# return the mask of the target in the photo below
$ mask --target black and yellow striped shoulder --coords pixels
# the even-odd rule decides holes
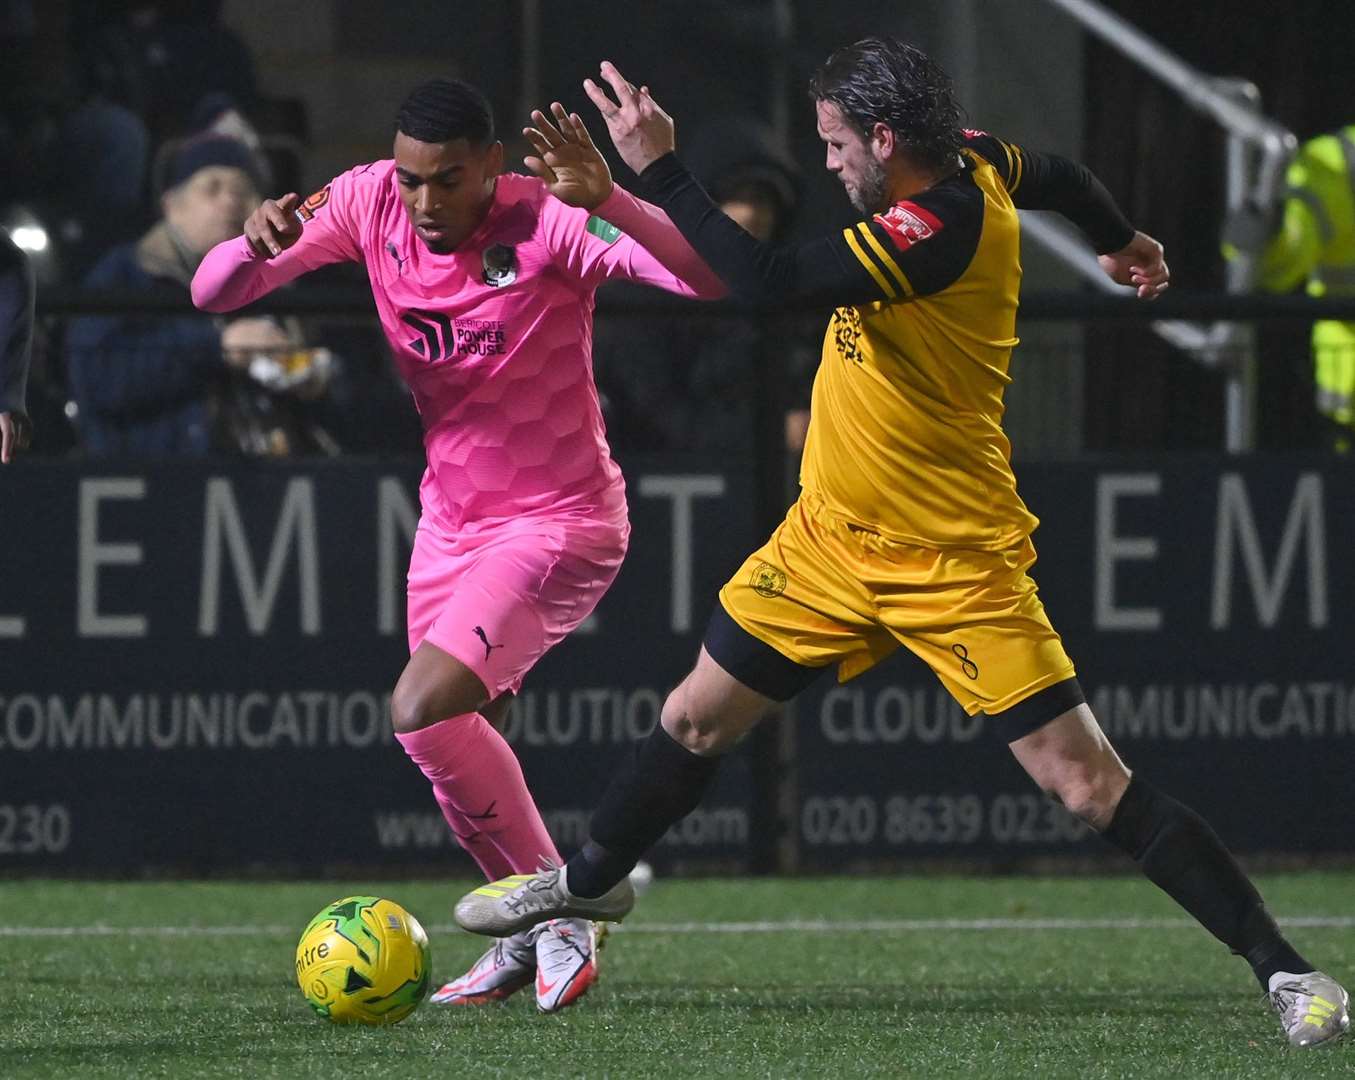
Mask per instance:
[[[1022,148],[985,132],[965,129],[964,133],[965,139],[965,149],[977,155],[993,166],[1001,177],[1009,193],[1015,195],[1025,177],[1026,165]]]
[[[882,300],[889,301],[935,294],[960,278],[974,256],[982,230],[984,210],[984,194],[974,182],[971,169],[965,168],[922,193],[901,201],[867,221],[861,221],[843,230],[842,236],[848,248],[877,285]]]

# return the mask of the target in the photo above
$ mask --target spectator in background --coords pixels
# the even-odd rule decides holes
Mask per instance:
[[[278,180],[272,174],[272,166],[264,149],[259,131],[237,102],[225,92],[211,92],[199,101],[189,121],[189,130],[191,135],[223,135],[237,139],[246,146],[255,157],[261,190],[273,190]]]
[[[97,264],[85,283],[89,288],[143,291],[168,290],[183,297],[184,316],[131,314],[72,319],[68,334],[68,375],[83,446],[92,455],[202,455],[214,448],[214,423],[231,363],[245,368],[257,350],[279,342],[270,329],[271,320],[241,319],[225,328],[193,311],[188,288],[203,255],[219,242],[240,235],[245,220],[260,202],[256,161],[247,147],[234,139],[210,135],[183,143],[169,159],[161,202],[162,218],[140,240],[114,248]]]
[[[151,148],[192,134],[197,111],[211,95],[225,95],[248,111],[257,100],[252,57],[239,37],[218,22],[220,4],[198,0],[66,0],[62,3],[0,2],[0,184],[0,204],[19,204],[46,232],[49,245],[37,270],[39,281],[81,281],[104,250],[138,237],[155,219],[147,184]],[[97,163],[97,167],[68,168],[72,162]]]
[[[353,405],[345,380],[338,380],[339,393],[333,393],[340,365],[328,348],[308,348],[302,340],[297,321],[252,317],[233,320],[223,332],[222,341],[228,365],[236,372],[227,381],[217,431],[220,444],[252,456],[287,456],[316,453],[333,457],[341,451],[330,427],[346,427],[351,420],[340,415],[342,409]]]
[[[154,145],[191,132],[193,115],[205,96],[215,93],[227,94],[248,114],[258,100],[254,60],[244,41],[220,21],[221,0],[69,0],[77,51],[91,81],[111,100],[124,105],[144,120]]]
[[[1305,141],[1286,173],[1287,187],[1280,201],[1272,208],[1245,207],[1231,218],[1225,230],[1224,252],[1228,258],[1256,257],[1255,279],[1258,289],[1287,293],[1303,283],[1309,296],[1355,297],[1355,125]],[[1355,444],[1355,322],[1326,319],[1313,324],[1312,347],[1317,410],[1327,423],[1326,443],[1339,453],[1349,453]]]
[[[709,192],[722,211],[756,239],[772,246],[785,241],[800,203],[800,169],[780,147],[769,126],[751,117],[735,115],[707,126],[694,141],[689,155],[698,174],[709,177]],[[785,446],[799,455],[808,425],[810,389],[819,360],[820,335],[816,326],[809,338],[786,329],[784,321],[768,324],[744,343],[748,349],[761,348],[768,350],[779,399],[776,404],[784,410]],[[754,363],[752,374],[735,383],[729,382],[729,370],[718,355],[702,355],[692,375],[693,395],[715,409],[738,409],[734,424],[752,423],[752,402],[768,388],[759,386]]]
[[[609,434],[618,451],[753,451],[758,401],[770,390],[782,395],[778,405],[787,409],[787,446],[799,450],[807,424],[808,386],[818,359],[816,349],[765,323],[695,320],[686,312],[666,321],[657,333],[652,317],[638,323],[618,318],[599,325],[595,350],[598,384],[604,399]],[[775,243],[785,238],[799,200],[799,173],[795,165],[779,150],[769,127],[752,116],[735,115],[705,127],[691,144],[693,168],[720,207],[746,231],[763,242]],[[769,388],[759,379],[759,350],[769,350],[775,378]]]
[[[23,252],[4,231],[0,229],[0,464],[10,464],[16,452],[27,446],[31,433],[25,406],[26,386],[32,339],[34,306],[34,278]]]

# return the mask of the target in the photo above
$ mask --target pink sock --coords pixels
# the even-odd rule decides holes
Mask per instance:
[[[510,875],[514,872],[510,864],[493,842],[491,835],[485,832],[458,810],[448,797],[435,787],[434,794],[443,815],[460,846],[475,860],[488,880],[493,881]]]
[[[473,848],[468,847],[486,873],[494,877],[534,872],[543,858],[561,861],[529,792],[519,762],[504,738],[478,713],[452,717],[422,729],[396,736],[409,756],[433,784],[435,795],[452,829],[460,836],[469,836],[477,829],[499,853],[499,859],[482,859]],[[447,812],[449,808],[459,816],[455,822]]]

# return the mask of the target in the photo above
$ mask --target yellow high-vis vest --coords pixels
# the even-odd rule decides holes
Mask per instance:
[[[1355,296],[1355,125],[1305,142],[1286,173],[1287,187],[1280,227],[1267,244],[1260,263],[1258,285],[1270,291],[1288,291],[1306,278],[1306,291],[1313,296]],[[1317,404],[1320,412],[1340,423],[1355,427],[1355,323],[1324,319],[1314,325],[1313,342]]]
[[[1285,206],[1279,228],[1267,243],[1260,265],[1259,286],[1270,291],[1288,291],[1305,279],[1312,297],[1355,297],[1355,125],[1304,143],[1286,174]],[[1323,319],[1313,326],[1313,360],[1318,409],[1332,419],[1355,428],[1355,324]]]

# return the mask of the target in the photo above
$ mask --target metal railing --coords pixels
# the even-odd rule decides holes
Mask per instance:
[[[1209,450],[1225,444],[1224,363],[1203,380],[1184,370],[1166,397],[1151,397],[1181,350],[1154,342],[1152,324],[1238,323],[1262,330],[1266,393],[1279,395],[1266,418],[1264,443],[1268,449],[1301,448],[1316,442],[1315,428],[1306,415],[1309,345],[1306,325],[1317,319],[1355,320],[1355,298],[1191,293],[1175,289],[1150,305],[1129,296],[1076,291],[1027,293],[1022,297],[1016,365],[1022,370],[1008,394],[1007,428],[1024,460],[1075,457],[1084,453],[1133,450],[1150,437],[1158,448]],[[769,491],[784,465],[764,450],[790,439],[791,420],[801,422],[821,345],[827,311],[779,306],[754,308],[729,302],[696,305],[664,296],[608,295],[599,295],[594,353],[597,378],[612,407],[608,432],[615,449],[662,448],[685,453],[718,443],[766,459]],[[113,364],[136,346],[137,334],[161,318],[211,320],[190,308],[182,291],[42,290],[38,297],[39,337],[29,402],[46,440],[36,452],[64,453],[62,436],[79,441],[77,382],[73,381],[72,321],[89,316],[123,316],[131,336],[92,346]],[[300,316],[310,345],[331,347],[342,361],[343,391],[365,380],[400,400],[380,415],[389,423],[363,420],[346,452],[385,452],[418,445],[402,392],[391,373],[369,289],[354,286],[282,290],[249,306],[249,315]],[[1147,389],[1111,392],[1095,438],[1089,439],[1078,420],[1086,376],[1110,386],[1095,346],[1084,333],[1113,324],[1114,339],[1130,343],[1125,353],[1151,366]],[[377,407],[364,393],[364,409]]]
[[[1226,205],[1231,212],[1249,203],[1268,207],[1278,198],[1285,170],[1298,144],[1294,134],[1259,112],[1259,90],[1245,79],[1212,77],[1198,70],[1095,0],[1047,0],[1093,34],[1177,92],[1187,106],[1215,121],[1226,133]],[[1181,320],[1163,320],[1154,324],[1155,332],[1205,365],[1222,369],[1226,376],[1225,444],[1230,453],[1254,448],[1256,425],[1256,349],[1251,328],[1231,322],[1197,323]],[[1095,259],[1065,226],[1031,215],[1022,215],[1029,236],[1101,290],[1123,291],[1103,275]],[[1250,291],[1254,277],[1253,260],[1244,254],[1228,263],[1226,285],[1231,293]]]

